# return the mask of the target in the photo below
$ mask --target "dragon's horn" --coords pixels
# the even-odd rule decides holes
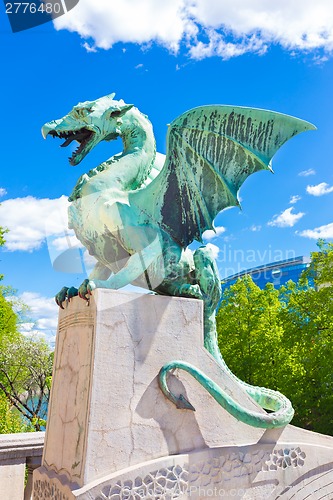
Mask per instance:
[[[132,104],[124,104],[119,107],[120,110],[122,115],[124,114],[131,109],[134,105]]]
[[[113,117],[119,118],[121,117],[135,105],[131,104],[128,104],[130,105],[125,104],[121,106],[118,105],[116,109],[112,109],[110,116]]]

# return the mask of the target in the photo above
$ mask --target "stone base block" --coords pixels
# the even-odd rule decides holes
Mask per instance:
[[[203,318],[202,303],[197,300],[120,292],[97,289],[88,307],[77,297],[60,313],[52,389],[42,467],[34,475],[34,499],[58,498],[63,500],[71,498],[117,499],[128,498],[184,498],[197,492],[200,498],[205,498],[199,488],[215,485],[230,492],[236,487],[250,495],[238,498],[260,498],[264,491],[281,491],[285,488],[303,488],[305,457],[308,464],[307,471],[318,470],[319,478],[323,467],[329,467],[328,453],[333,452],[333,439],[317,435],[289,426],[284,429],[267,431],[251,427],[236,420],[218,405],[204,389],[185,372],[177,373],[170,377],[170,387],[177,394],[181,393],[195,406],[196,412],[178,409],[164,397],[158,386],[157,375],[164,364],[176,359],[189,362],[199,368],[244,406],[253,410],[262,411],[216,362],[203,346]],[[154,487],[164,489],[160,496],[149,491]]]

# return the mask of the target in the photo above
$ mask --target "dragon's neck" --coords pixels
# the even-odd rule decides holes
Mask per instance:
[[[122,188],[126,190],[131,190],[136,189],[141,186],[148,176],[154,163],[156,152],[156,146],[152,126],[148,118],[144,115],[136,108],[133,108],[123,116],[121,124],[119,128],[121,138],[122,138],[124,149],[122,153],[112,158],[111,161],[116,160],[121,171],[121,180]]]
[[[122,139],[124,148],[123,152],[114,156],[89,172],[80,177],[69,199],[71,201],[81,198],[85,196],[104,191],[106,189],[111,189],[118,193],[138,189],[148,177],[154,163],[156,152],[155,141],[152,126],[148,118],[144,115],[136,108],[131,108],[119,121],[118,134]]]

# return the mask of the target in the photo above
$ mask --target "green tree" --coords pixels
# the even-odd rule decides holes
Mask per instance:
[[[0,352],[3,352],[9,344],[19,338],[19,334],[17,330],[17,317],[10,303],[9,304],[5,298],[4,291],[9,291],[8,287],[0,286]],[[4,393],[0,389],[0,434],[20,432],[25,432],[30,430],[30,426],[25,422],[23,420],[22,416],[19,412],[15,411]],[[4,236],[7,231],[0,226],[0,247],[5,244],[5,240]],[[0,374],[0,383],[4,381]],[[0,273],[0,281],[4,278]]]
[[[0,350],[4,349],[6,345],[10,342],[14,341],[15,339],[19,338],[19,334],[17,330],[17,317],[14,311],[12,305],[5,299],[0,290]]]
[[[279,292],[270,283],[263,291],[256,285],[250,276],[245,276],[225,291],[217,317],[218,339],[221,352],[227,364],[238,377],[253,385],[266,386],[280,391],[286,374],[286,356],[283,341],[283,329],[279,320],[281,305],[279,298]]]
[[[260,290],[248,275],[239,280],[225,292],[217,318],[219,345],[226,362],[237,376],[246,382],[278,390],[290,398],[295,409],[294,424],[323,433],[333,434],[333,352],[331,339],[333,334],[333,245],[319,242],[319,251],[312,254],[312,263],[298,284],[290,282],[279,290],[274,289],[273,284],[268,284],[264,290]]]
[[[0,226],[0,247],[4,245],[6,240],[5,239],[5,235],[8,231],[8,229],[6,229]]]
[[[5,240],[4,236],[8,231],[8,230],[3,228],[3,227],[0,226],[0,247],[1,247],[5,244]],[[0,282],[3,278],[3,276],[1,273],[0,276]]]
[[[5,350],[0,353],[0,388],[3,392],[12,406],[16,408],[31,424],[38,432],[46,424],[47,409],[50,393],[50,386],[52,373],[53,355],[45,341],[40,339],[24,338],[22,335],[20,339],[8,344]]]
[[[13,433],[28,432],[32,430],[31,425],[27,424],[23,419],[21,414],[13,409],[10,404],[7,398],[2,394],[0,394],[0,434],[8,434]]]
[[[290,395],[296,410],[295,423],[309,429],[324,433],[333,434],[333,350],[332,346],[333,328],[333,245],[319,242],[319,251],[311,253],[311,264],[309,268],[303,275],[298,285],[290,281],[280,292],[283,306],[281,314],[281,319],[284,331],[284,342],[295,363],[302,367],[301,371],[292,370],[290,374],[290,381],[292,385],[292,390]],[[309,285],[308,279],[313,280],[315,287]]]
[[[308,269],[303,276],[303,281],[306,280],[313,279],[316,288],[318,289],[327,286],[325,287],[333,286],[333,244],[325,241],[321,239],[317,243],[319,250],[311,253],[311,263]]]
[[[53,358],[53,354],[48,346],[43,340],[24,337],[18,330],[18,325],[22,322],[27,320],[26,316],[28,308],[16,297],[12,288],[1,286],[0,291],[0,422],[1,420],[0,432],[21,432],[31,429],[40,430],[45,425],[45,421],[50,391]],[[0,227],[0,247],[5,243],[4,236],[6,231]]]

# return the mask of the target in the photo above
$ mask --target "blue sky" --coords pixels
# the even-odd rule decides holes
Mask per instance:
[[[275,174],[261,172],[249,178],[241,189],[242,211],[235,208],[221,213],[216,220],[218,235],[213,238],[208,233],[206,240],[217,256],[221,277],[274,260],[308,254],[315,249],[317,237],[333,239],[333,172],[330,154],[333,137],[331,119],[333,112],[333,16],[330,0],[304,1],[297,0],[274,7],[270,0],[223,2],[216,0],[173,0],[169,2],[146,0],[124,1],[117,11],[113,1],[99,0],[92,2],[81,0],[71,12],[51,23],[19,33],[12,34],[4,7],[0,7],[1,78],[2,94],[0,208],[0,225],[8,227],[7,244],[0,253],[0,271],[5,274],[5,284],[11,284],[32,308],[31,315],[38,320],[36,329],[50,339],[55,332],[57,308],[52,299],[63,285],[80,285],[85,275],[57,272],[52,265],[54,253],[50,245],[55,238],[60,254],[64,241],[66,200],[79,176],[121,149],[121,142],[101,145],[77,167],[68,166],[68,151],[59,148],[59,141],[43,140],[39,129],[45,122],[63,116],[78,102],[97,98],[112,92],[148,115],[154,127],[158,151],[165,153],[166,125],[186,110],[203,104],[230,104],[271,109],[313,122],[319,130],[302,134],[285,144],[272,161]]]

